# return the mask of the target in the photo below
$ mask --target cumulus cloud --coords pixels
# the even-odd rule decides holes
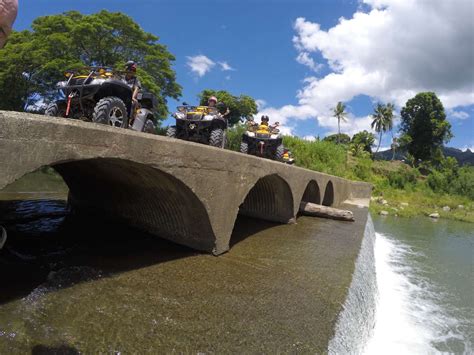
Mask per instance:
[[[467,112],[463,111],[460,111],[452,110],[448,112],[448,116],[455,119],[464,120],[470,117],[470,116]]]
[[[359,95],[366,95],[376,100],[394,103],[400,107],[410,98],[420,91],[436,91],[447,110],[474,104],[474,53],[473,49],[474,37],[473,4],[471,0],[360,0],[363,5],[350,19],[341,18],[337,25],[327,30],[321,29],[320,25],[301,17],[294,22],[295,35],[292,41],[298,53],[297,61],[310,67],[312,53],[321,55],[331,70],[326,76],[306,78],[303,86],[297,94],[298,105],[272,109],[281,116],[280,120],[286,122],[290,120],[316,117],[321,126],[331,128],[335,124],[329,110],[339,101],[349,101]],[[350,126],[368,129],[369,118],[351,118]],[[460,111],[453,111],[458,118],[467,117]]]
[[[202,77],[212,69],[216,64],[216,63],[206,56],[204,55],[198,55],[196,56],[188,56],[187,66],[190,68],[191,72],[195,74],[199,77]]]
[[[308,67],[312,70],[316,72],[320,70],[323,66],[322,64],[318,63],[315,62],[313,58],[310,57],[309,53],[305,52],[300,52],[296,58],[297,62],[304,65]]]
[[[234,71],[236,70],[227,63],[228,62],[223,61],[222,62],[218,62],[218,63],[220,66],[222,71]]]

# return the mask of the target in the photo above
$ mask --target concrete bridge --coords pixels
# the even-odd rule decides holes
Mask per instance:
[[[349,181],[344,179],[234,152],[192,143],[84,122],[20,113],[0,111],[0,189],[26,174],[44,166],[51,166],[61,175],[69,188],[69,203],[74,210],[122,222],[181,244],[218,255],[228,250],[233,227],[238,214],[284,223],[294,223],[301,200],[333,206],[354,202],[367,205],[371,189],[369,184]]]

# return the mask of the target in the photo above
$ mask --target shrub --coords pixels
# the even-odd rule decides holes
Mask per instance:
[[[325,141],[307,141],[300,138],[289,136],[285,136],[283,141],[285,146],[291,150],[296,159],[296,165],[309,169],[319,171],[330,174],[340,176],[345,176],[347,173],[346,165],[347,155],[346,150],[341,146],[331,142]]]
[[[410,185],[413,186],[417,184],[417,180],[420,174],[417,169],[402,166],[396,171],[388,174],[388,181],[391,187],[400,189],[404,189]]]

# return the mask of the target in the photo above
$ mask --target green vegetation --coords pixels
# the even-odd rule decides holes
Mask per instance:
[[[324,141],[307,141],[294,137],[284,137],[284,143],[293,153],[296,158],[296,165],[305,168],[315,170],[349,179],[368,182],[374,185],[373,195],[374,199],[371,204],[371,211],[375,213],[385,210],[392,214],[406,217],[418,215],[428,215],[437,211],[442,217],[465,221],[474,222],[474,166],[459,167],[456,161],[452,158],[443,158],[441,165],[437,166],[425,164],[422,168],[412,167],[400,161],[373,161],[368,153],[364,152],[358,156],[354,154],[353,145],[338,145],[332,142]],[[442,211],[444,206],[450,207],[451,211]],[[382,204],[376,201],[386,200],[388,205]],[[463,204],[463,209],[457,206]]]
[[[200,105],[207,105],[208,100],[211,96],[215,96],[219,102],[224,104],[229,108],[230,112],[228,119],[230,125],[234,125],[247,117],[258,113],[256,101],[251,97],[247,95],[234,96],[228,92],[223,90],[219,91],[207,89],[201,92],[198,96],[200,101]]]
[[[339,134],[334,134],[326,136],[323,140],[323,141],[334,142],[332,143],[343,144],[349,144],[351,140],[350,136],[344,133],[337,133]]]
[[[401,122],[402,144],[414,158],[416,162],[420,161],[429,161],[441,156],[440,148],[452,138],[451,127],[450,123],[446,120],[446,116],[443,105],[434,92],[424,92],[418,94],[413,98],[407,101],[406,105],[401,109]]]
[[[341,121],[346,121],[347,112],[345,112],[346,105],[341,102],[338,102],[335,108],[333,108],[333,117],[335,117],[338,121],[338,134],[337,139],[341,135],[340,124]],[[337,142],[338,144],[341,143],[339,140]]]
[[[360,147],[363,151],[369,152],[367,153],[372,153],[372,148],[370,148],[374,145],[375,139],[375,137],[373,133],[369,133],[368,131],[364,130],[364,131],[354,134],[352,138],[351,143],[354,148],[358,152],[360,151]],[[359,155],[360,153],[359,154],[355,154],[355,155]]]
[[[0,57],[0,109],[22,111],[26,106],[44,98],[51,99],[56,95],[55,84],[64,79],[64,71],[87,66],[105,66],[123,69],[125,61],[134,60],[139,64],[138,75],[144,87],[158,97],[158,115],[164,118],[167,114],[167,97],[178,99],[181,94],[181,88],[176,82],[176,75],[172,67],[175,58],[164,45],[158,43],[158,37],[145,31],[129,17],[121,13],[102,11],[96,14],[84,15],[76,11],[71,11],[63,14],[40,17],[33,21],[32,30],[12,33]]]
[[[392,130],[393,126],[393,117],[394,105],[390,103],[385,105],[380,103],[378,103],[374,109],[373,120],[371,124],[372,129],[379,133],[379,137],[378,144],[376,152],[378,152],[380,148],[383,133],[387,132]]]

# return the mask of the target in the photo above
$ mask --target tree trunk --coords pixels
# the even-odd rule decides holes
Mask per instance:
[[[352,212],[347,210],[343,210],[325,206],[307,202],[303,201],[300,204],[300,211],[303,215],[319,217],[341,220],[350,221],[354,221],[354,217]]]
[[[378,153],[381,143],[382,135],[382,131],[380,131],[379,143],[377,148],[376,153]]]
[[[339,146],[340,142],[340,119],[338,116],[338,132],[337,143]]]

